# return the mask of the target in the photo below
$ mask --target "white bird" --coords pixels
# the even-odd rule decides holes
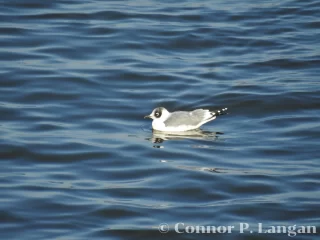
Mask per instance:
[[[227,108],[219,109],[221,110],[212,111],[205,109],[198,109],[191,111],[178,111],[170,113],[168,110],[163,107],[158,107],[153,110],[151,114],[144,117],[145,118],[149,118],[153,119],[152,128],[155,130],[167,132],[179,132],[191,130],[199,128],[202,125],[210,121],[214,120],[218,116],[227,114]]]

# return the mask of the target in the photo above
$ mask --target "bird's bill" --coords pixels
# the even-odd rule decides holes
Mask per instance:
[[[149,118],[151,119],[152,117],[150,115],[146,115],[145,117],[144,115],[144,119]]]

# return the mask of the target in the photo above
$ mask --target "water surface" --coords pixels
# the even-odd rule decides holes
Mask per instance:
[[[0,131],[1,187],[0,214],[2,221],[0,232],[1,239],[196,239],[207,238],[280,239],[289,238],[287,233],[275,234],[258,233],[258,225],[316,226],[319,234],[319,171],[320,103],[319,73],[320,60],[319,1],[306,1],[177,1],[57,1],[4,1],[0,8]],[[163,106],[171,111],[201,108],[217,109],[226,106],[231,113],[205,125],[193,136],[171,136],[152,133],[151,122],[142,118],[158,106]],[[177,223],[195,226],[235,226],[232,234],[177,234],[174,229]],[[239,223],[248,223],[253,233],[239,234]],[[168,224],[170,231],[166,235],[157,229],[162,222]],[[299,234],[296,239],[315,239],[316,234]]]

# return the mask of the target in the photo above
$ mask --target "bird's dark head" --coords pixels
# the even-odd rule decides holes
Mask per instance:
[[[157,107],[159,108],[155,108],[150,115],[145,116],[144,118],[158,119],[162,117],[164,113],[168,113],[168,111],[163,107]]]

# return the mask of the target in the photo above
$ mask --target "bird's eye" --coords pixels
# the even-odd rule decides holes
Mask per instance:
[[[155,114],[156,119],[157,118],[161,117],[161,111],[157,110],[156,109],[154,116]]]

